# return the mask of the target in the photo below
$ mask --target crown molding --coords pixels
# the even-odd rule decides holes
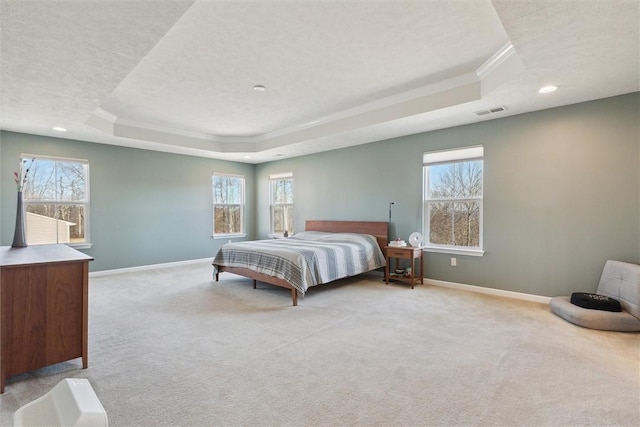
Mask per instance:
[[[457,105],[480,100],[482,96],[510,79],[522,67],[511,43],[507,43],[498,50],[475,71],[455,76],[417,88],[401,92],[325,116],[313,121],[259,135],[237,136],[221,136],[137,121],[121,117],[103,108],[98,108],[86,123],[111,135],[124,138],[136,139],[164,144],[173,144],[189,148],[227,153],[255,153],[368,127]]]
[[[329,115],[315,121],[256,136],[224,137],[126,119],[100,108],[94,114],[86,123],[117,137],[147,140],[146,141],[187,145],[193,148],[213,150],[223,152],[258,152],[308,140],[382,123],[479,99],[480,95],[479,81],[474,73],[469,73],[446,80],[390,96],[353,108]]]
[[[264,134],[262,140],[268,140],[294,133],[340,121],[374,111],[378,111],[394,107],[402,103],[432,95],[454,88],[477,82],[477,77],[474,72],[461,75],[438,82],[382,98],[348,109],[328,115],[308,123],[298,125]]]
[[[499,67],[505,62],[509,60],[513,55],[516,55],[515,49],[510,41],[508,42],[497,51],[488,59],[476,70],[476,74],[480,80],[485,78],[492,72]]]

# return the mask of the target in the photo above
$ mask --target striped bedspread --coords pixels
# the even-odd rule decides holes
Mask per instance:
[[[289,281],[303,296],[309,287],[362,273],[385,266],[385,259],[374,236],[363,234],[312,232],[300,232],[289,238],[241,242],[225,244],[218,252],[213,262],[215,275],[218,266],[237,267],[247,268],[257,272]]]

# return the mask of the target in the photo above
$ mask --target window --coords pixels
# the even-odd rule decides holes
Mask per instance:
[[[68,159],[27,155],[22,154],[21,159],[25,167],[29,169],[23,193],[26,215],[26,231],[27,243],[31,245],[63,243],[78,247],[90,247],[88,238],[89,222],[89,165],[87,160]]]
[[[271,223],[271,233],[278,235],[290,234],[293,232],[293,173],[282,173],[284,174],[270,175],[270,201]]]
[[[483,146],[478,146],[459,149],[427,153],[423,155],[424,172],[424,204],[423,211],[427,250],[439,252],[475,255],[482,255],[483,171]]]
[[[230,235],[244,235],[243,217],[244,197],[244,189],[245,181],[243,176],[214,174],[212,178],[213,190],[213,230],[214,236],[227,237]]]

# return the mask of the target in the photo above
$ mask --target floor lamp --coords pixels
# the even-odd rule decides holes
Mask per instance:
[[[394,203],[396,202],[393,201],[389,202],[389,238],[391,235],[391,230],[392,212],[392,205],[396,204]]]
[[[391,233],[391,229],[392,211],[392,205],[396,204],[394,203],[396,202],[393,201],[389,202],[389,235],[388,237],[390,238]],[[397,280],[389,278],[389,284],[390,282],[394,282]],[[383,282],[385,279],[386,278],[383,278]]]

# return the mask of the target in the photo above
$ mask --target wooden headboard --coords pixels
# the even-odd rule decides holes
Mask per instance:
[[[375,236],[381,248],[388,245],[388,236],[389,222],[358,221],[340,221],[318,220],[307,220],[305,224],[305,231],[315,231],[341,233],[352,233],[369,234]]]

